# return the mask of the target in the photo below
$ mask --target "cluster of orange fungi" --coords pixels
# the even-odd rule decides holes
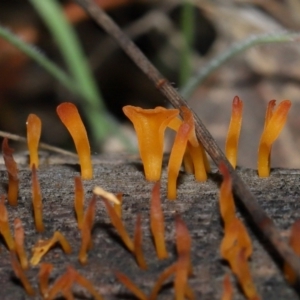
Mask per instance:
[[[195,133],[195,126],[192,112],[185,107],[181,108],[182,118],[179,117],[179,110],[160,107],[153,109],[144,109],[126,105],[123,109],[125,114],[132,122],[137,133],[140,154],[144,169],[146,179],[155,182],[151,195],[150,206],[150,227],[158,260],[166,259],[168,255],[165,239],[164,215],[161,204],[160,191],[160,180],[162,169],[164,134],[166,127],[176,131],[175,141],[171,151],[168,166],[168,180],[167,195],[168,199],[176,199],[176,183],[182,162],[186,171],[194,174],[197,181],[205,181],[210,168],[203,146],[198,142]],[[89,143],[86,131],[76,107],[71,103],[63,103],[57,107],[57,114],[72,136],[78,155],[81,168],[81,177],[75,177],[74,206],[78,227],[81,233],[81,245],[78,256],[79,263],[84,264],[88,263],[88,252],[92,247],[92,232],[96,211],[97,197],[101,197],[111,221],[122,241],[135,258],[138,265],[143,270],[147,269],[147,264],[142,247],[142,216],[137,214],[133,239],[128,233],[122,219],[122,194],[112,194],[98,186],[94,188],[92,197],[84,212],[84,191],[82,179],[93,179],[93,170]],[[28,260],[24,246],[24,231],[21,220],[16,218],[14,222],[14,236],[10,231],[4,194],[0,200],[0,232],[10,252],[12,268],[28,294],[33,296],[35,292],[24,272],[30,267],[40,264],[39,281],[40,293],[44,299],[54,299],[59,295],[72,300],[72,285],[76,283],[84,287],[97,299],[102,299],[91,283],[70,266],[50,287],[49,277],[54,265],[39,262],[53,246],[59,243],[65,253],[71,253],[72,249],[65,236],[57,230],[49,240],[38,240],[32,250],[32,258]],[[255,300],[259,298],[252,280],[248,264],[248,260],[252,253],[252,244],[244,225],[235,215],[235,207],[232,195],[231,178],[225,165],[220,165],[219,169],[223,176],[223,181],[220,191],[220,210],[224,225],[224,237],[221,244],[221,257],[227,260],[243,291],[248,299]],[[125,274],[116,271],[115,276],[139,299],[156,300],[160,290],[167,279],[174,275],[175,299],[195,299],[195,295],[188,283],[188,278],[192,275],[191,252],[191,238],[187,228],[180,216],[176,215],[175,222],[177,261],[168,267],[160,274],[149,295],[140,290]],[[270,153],[272,144],[278,136],[284,125],[291,103],[287,100],[281,102],[275,110],[275,99],[269,103],[266,115],[264,128],[259,147],[258,170],[259,176],[268,176],[270,171]],[[36,115],[30,114],[27,120],[27,137],[32,178],[32,204],[36,230],[40,232],[44,232],[42,196],[38,179],[39,158],[38,151],[42,122]],[[232,114],[225,149],[226,154],[233,167],[236,167],[238,143],[242,120],[243,102],[235,96],[232,106]],[[2,144],[2,152],[8,175],[8,186],[7,201],[12,206],[17,206],[19,183],[17,165],[13,157],[13,151],[5,138]],[[300,229],[300,223],[296,222],[292,227],[290,242],[296,253],[300,255],[300,243],[296,236]],[[224,278],[222,299],[232,300],[233,291],[228,273]],[[290,266],[286,264],[284,269],[288,281],[294,283],[296,278]]]
[[[210,166],[205,152],[202,145],[198,141],[195,135],[195,130],[194,119],[191,111],[185,107],[181,107],[182,119],[180,118],[178,109],[168,109],[161,107],[157,107],[154,109],[143,109],[139,107],[129,106],[124,106],[123,111],[133,124],[137,135],[140,156],[143,164],[146,179],[150,181],[156,181],[160,180],[163,160],[164,134],[167,127],[177,132],[170,155],[168,166],[168,191],[167,195],[168,199],[172,200],[176,199],[176,183],[182,162],[187,173],[194,173],[196,181],[206,181]],[[267,109],[264,128],[259,145],[258,158],[258,175],[261,177],[268,177],[270,173],[270,160],[271,146],[278,137],[286,121],[287,116],[291,103],[289,100],[283,100],[275,110],[275,100],[271,100]],[[233,100],[231,118],[225,145],[225,152],[226,156],[234,168],[236,167],[238,150],[238,144],[242,122],[243,103],[237,95]]]

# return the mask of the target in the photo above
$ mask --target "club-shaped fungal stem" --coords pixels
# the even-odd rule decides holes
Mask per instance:
[[[83,184],[81,178],[82,177],[77,176],[74,178],[75,186],[75,193],[74,206],[77,219],[78,228],[81,229],[84,217],[84,193]]]
[[[2,144],[2,149],[3,157],[8,174],[8,181],[9,179],[8,188],[8,193],[7,197],[8,199],[8,203],[13,206],[16,206],[18,201],[19,184],[18,171],[17,165],[12,155],[14,151],[13,149],[9,147],[7,138],[4,138]]]
[[[287,117],[288,112],[291,106],[291,102],[288,100],[283,100],[272,113],[271,117],[266,117],[270,119],[265,122],[266,125],[262,134],[259,145],[258,156],[258,173],[259,177],[268,177],[270,173],[270,158],[271,148],[273,143],[277,139],[285,124]]]
[[[67,129],[72,137],[78,154],[81,171],[81,177],[84,179],[93,179],[93,171],[91,155],[90,151],[90,147],[86,130],[78,111],[75,105],[69,102],[61,103],[57,108],[57,113],[60,119]]]
[[[31,169],[32,173],[32,201],[34,213],[35,226],[37,231],[40,232],[44,231],[43,217],[42,208],[43,210],[42,202],[42,198],[39,181],[38,182],[37,171],[35,165],[36,164],[33,164]]]
[[[227,158],[231,164],[234,169],[236,168],[238,151],[238,144],[240,133],[242,123],[243,103],[238,96],[235,96],[232,103],[232,111],[230,123],[227,135],[225,146],[225,153]]]
[[[17,217],[14,221],[14,234],[15,246],[16,252],[19,258],[22,268],[25,270],[29,268],[29,264],[26,253],[24,247],[24,240],[25,236],[24,231],[21,220],[18,218]]]
[[[26,123],[27,129],[27,142],[29,153],[30,163],[30,167],[31,169],[34,163],[35,166],[37,170],[39,166],[39,162],[38,149],[41,133],[42,123],[40,119],[37,115],[33,114],[30,114],[27,119]]]
[[[151,196],[150,213],[150,226],[155,245],[157,256],[160,259],[164,259],[168,257],[168,253],[166,247],[165,238],[165,234],[164,217],[161,205],[160,192],[160,182],[156,182],[153,187]]]

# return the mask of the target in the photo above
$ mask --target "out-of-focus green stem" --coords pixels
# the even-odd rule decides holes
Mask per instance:
[[[120,133],[117,123],[110,117],[109,117],[104,105],[102,98],[90,69],[88,65],[80,43],[73,28],[66,19],[59,3],[55,0],[30,0],[30,1],[44,21],[56,41],[69,70],[80,92],[82,97],[85,102],[82,107],[89,122],[91,127],[94,140],[98,142],[102,142],[109,136],[112,134],[117,134],[130,149],[129,141]]]
[[[189,79],[185,85],[180,89],[180,93],[182,97],[188,99],[199,85],[203,83],[205,79],[226,62],[240,53],[254,46],[261,44],[276,43],[289,42],[294,40],[300,37],[300,33],[288,31],[282,31],[280,32],[272,33],[256,35],[249,37],[242,41],[235,43],[229,48],[213,59],[205,66],[201,68],[197,74]]]
[[[192,55],[192,46],[194,39],[195,12],[193,4],[186,0],[185,0],[181,9],[181,30],[183,41],[180,56],[180,76],[179,80],[180,86],[184,85],[190,77],[192,72],[191,59]]]
[[[31,58],[37,62],[48,72],[59,81],[63,85],[67,88],[74,93],[79,93],[78,87],[75,83],[71,77],[67,74],[58,66],[50,60],[35,46],[27,43],[20,38],[8,29],[0,25],[0,36],[8,42],[17,48]]]

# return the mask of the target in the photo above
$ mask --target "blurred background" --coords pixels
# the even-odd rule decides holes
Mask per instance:
[[[296,37],[286,42],[257,45],[235,55],[224,64],[218,62],[224,53],[235,51],[240,44],[252,38],[266,33],[277,34],[286,30],[300,32],[300,2],[296,0],[274,0],[264,1],[230,0],[188,1],[166,0],[94,0],[119,24],[170,82],[181,91],[186,91],[187,84],[193,80],[198,72],[207,69],[213,61],[219,66],[213,71],[209,71],[199,85],[184,94],[189,103],[207,127],[223,150],[231,113],[231,104],[234,96],[238,95],[244,102],[244,115],[240,141],[238,165],[256,168],[258,145],[264,122],[264,116],[268,101],[276,99],[278,104],[281,100],[288,99],[293,102],[286,126],[273,147],[272,160],[272,167],[300,168],[300,39]],[[27,115],[31,113],[37,114],[43,121],[42,141],[66,149],[73,149],[69,135],[57,117],[55,109],[60,102],[69,101],[76,103],[91,135],[93,153],[120,151],[128,151],[128,144],[137,145],[131,125],[122,113],[122,107],[129,104],[153,109],[157,105],[168,106],[167,102],[151,83],[119,48],[73,1],[58,1],[65,17],[75,30],[90,70],[107,111],[102,111],[128,141],[127,147],[111,131],[100,138],[95,133],[97,129],[86,111],[86,100],[69,90],[37,63],[3,39],[0,39],[0,130],[25,136]],[[26,42],[36,46],[53,62],[67,72],[69,67],[61,53],[61,49],[40,12],[30,0],[0,0],[0,23],[4,28],[8,28]],[[13,146],[18,150],[26,149],[26,145],[18,143]]]

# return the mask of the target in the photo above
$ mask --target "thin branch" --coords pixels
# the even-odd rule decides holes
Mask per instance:
[[[286,262],[290,264],[300,279],[300,260],[281,237],[273,222],[257,203],[257,201],[248,188],[234,170],[229,162],[197,115],[194,114],[196,129],[196,133],[197,137],[216,164],[217,166],[222,162],[226,164],[233,178],[233,188],[235,193],[248,211],[256,225],[263,233]],[[74,0],[86,10],[89,14],[107,33],[115,38],[119,45],[165,96],[172,105],[177,108],[184,106],[188,107],[186,102],[171,85],[158,71],[143,54],[104,11],[91,0]]]
[[[290,42],[300,38],[300,33],[291,31],[280,31],[282,32],[270,33],[265,33],[258,35],[254,35],[247,38],[241,41],[235,43],[228,48],[216,57],[209,61],[207,65],[202,67],[195,76],[191,77],[186,83],[180,90],[180,94],[185,98],[190,98],[190,97],[198,86],[202,84],[215,70],[219,68],[228,61],[232,58],[252,47],[257,45],[264,44],[277,43]]]
[[[75,153],[68,151],[62,149],[45,143],[39,143],[39,148],[53,152],[72,157],[79,157]],[[0,135],[1,137],[5,137],[14,141],[27,143],[27,138],[15,134],[7,133],[9,132],[0,131]]]

